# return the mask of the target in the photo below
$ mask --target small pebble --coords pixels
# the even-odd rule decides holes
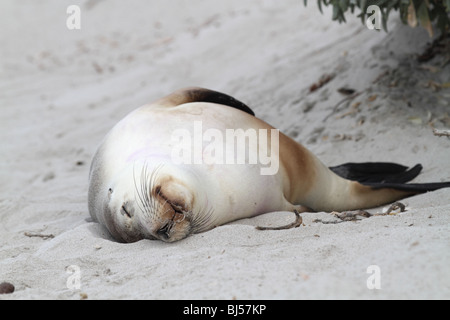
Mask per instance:
[[[15,288],[11,283],[6,282],[2,282],[0,285],[0,294],[10,294],[14,292]]]
[[[86,300],[88,297],[89,296],[85,293],[80,293],[80,300]]]

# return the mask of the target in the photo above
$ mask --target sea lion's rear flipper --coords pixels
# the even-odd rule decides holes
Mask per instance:
[[[414,193],[422,193],[450,187],[450,182],[434,183],[425,183],[409,184],[405,183],[412,180],[419,175],[423,167],[419,164],[410,169],[408,167],[393,163],[382,163],[370,162],[368,163],[348,163],[334,167],[330,167],[331,170],[338,175],[346,179],[356,181],[375,190],[378,189],[387,188]]]
[[[368,186],[375,190],[380,189],[387,188],[419,194],[422,193],[434,191],[444,188],[450,188],[450,182],[444,182],[440,183],[419,183],[415,184],[415,183],[411,184],[397,183],[362,183],[363,185]]]
[[[419,175],[423,167],[419,164],[408,170],[408,167],[394,163],[376,162],[370,162],[366,163],[348,163],[330,168],[334,173],[346,179],[356,181],[366,185],[370,183],[392,183],[401,184],[410,181]]]
[[[203,88],[195,87],[181,89],[158,101],[157,104],[161,105],[170,106],[175,106],[186,103],[199,102],[206,102],[219,104],[229,106],[247,113],[255,117],[255,114],[248,106],[236,99],[226,94],[219,92]]]

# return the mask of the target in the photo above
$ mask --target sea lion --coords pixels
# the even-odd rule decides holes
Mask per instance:
[[[164,98],[136,109],[114,126],[104,139],[93,158],[91,165],[88,198],[89,211],[93,219],[104,225],[117,241],[132,242],[145,238],[162,240],[168,242],[180,240],[191,234],[202,232],[231,221],[274,211],[295,211],[298,219],[301,211],[336,211],[361,209],[379,206],[412,195],[445,187],[450,187],[450,183],[404,184],[418,175],[421,169],[419,165],[410,170],[401,165],[386,163],[347,164],[329,169],[313,154],[303,146],[255,116],[253,111],[243,103],[225,94],[201,88],[187,88],[175,92]],[[232,133],[226,141],[219,140],[227,136],[231,129]],[[200,143],[195,137],[200,134]],[[195,141],[191,143],[192,134]]]

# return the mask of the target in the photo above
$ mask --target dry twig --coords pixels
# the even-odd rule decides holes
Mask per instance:
[[[282,230],[300,227],[302,223],[302,218],[297,210],[294,210],[294,212],[296,216],[296,220],[292,223],[288,225],[279,227],[263,227],[257,226],[256,229],[259,230]]]
[[[441,137],[446,136],[446,137],[450,137],[450,130],[442,130],[434,129],[433,132],[435,136]]]
[[[403,203],[399,202],[394,202],[388,209],[385,213],[378,213],[372,214],[366,211],[362,210],[353,211],[335,212],[330,213],[341,220],[334,221],[324,221],[320,219],[316,219],[312,222],[320,222],[324,224],[336,224],[348,221],[354,221],[358,220],[358,216],[369,218],[373,216],[378,216],[395,215],[394,211],[399,210],[402,212],[406,212],[406,207]]]
[[[24,232],[24,235],[28,237],[39,237],[45,239],[43,240],[51,239],[55,237],[53,234],[43,234],[28,232]]]

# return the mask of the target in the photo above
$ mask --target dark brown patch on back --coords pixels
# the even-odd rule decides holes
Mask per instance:
[[[255,114],[248,106],[236,99],[226,94],[208,89],[195,87],[181,89],[162,99],[158,103],[166,105],[175,106],[186,103],[197,102],[203,102],[214,103],[229,106],[247,113],[255,117]]]

